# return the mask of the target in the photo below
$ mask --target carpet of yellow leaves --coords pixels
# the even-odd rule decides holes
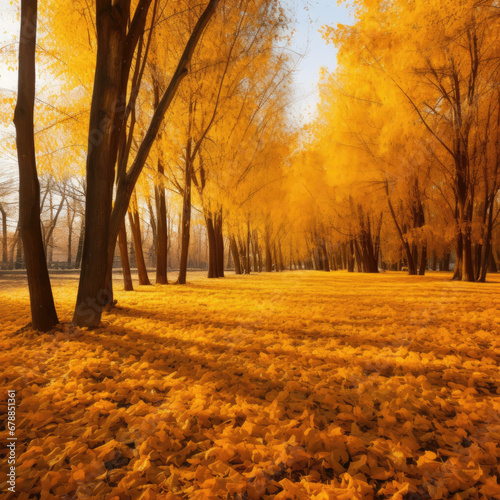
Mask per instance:
[[[0,357],[0,404],[5,411],[8,388],[17,390],[17,498],[68,499],[364,499],[500,499],[500,303],[500,280],[487,284],[451,283],[448,275],[436,273],[422,278],[393,273],[374,276],[339,273],[293,272],[208,280],[196,275],[187,286],[140,287],[133,293],[116,292],[119,307],[103,315],[103,328],[92,332],[66,327],[43,336],[23,327],[29,319],[25,283],[0,283],[1,352]],[[63,321],[69,321],[76,293],[75,279],[55,280],[55,298]],[[6,430],[1,422],[0,441],[6,443]]]

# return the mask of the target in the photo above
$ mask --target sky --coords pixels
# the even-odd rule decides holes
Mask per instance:
[[[12,47],[12,44],[18,34],[19,28],[19,24],[16,18],[17,7],[11,4],[11,0],[0,0],[0,94],[3,96],[14,97],[17,84],[17,75],[14,71],[9,71],[2,53],[3,51]],[[11,171],[17,169],[17,164],[14,158],[6,158],[0,151],[0,183],[11,176]],[[0,142],[9,134],[12,134],[14,130],[13,124],[6,129],[2,124],[5,119],[0,120]]]
[[[296,20],[295,33],[292,46],[293,50],[305,55],[299,65],[294,79],[297,96],[297,101],[294,106],[294,114],[300,122],[304,123],[312,119],[319,99],[318,86],[320,68],[325,67],[329,72],[336,69],[336,51],[334,46],[326,43],[319,31],[321,27],[326,25],[333,26],[337,24],[352,24],[349,8],[344,4],[338,6],[336,0],[292,0],[292,8]]]

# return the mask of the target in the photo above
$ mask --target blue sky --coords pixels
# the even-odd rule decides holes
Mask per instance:
[[[294,107],[294,113],[301,122],[309,121],[314,113],[319,96],[317,86],[321,67],[326,67],[330,72],[336,68],[336,51],[334,46],[327,44],[319,32],[320,28],[325,25],[348,24],[352,23],[352,18],[349,17],[350,12],[345,3],[338,6],[336,0],[291,0],[291,5],[296,19],[295,32],[292,49],[305,55],[298,67],[295,77],[295,85],[297,97],[297,101]]]

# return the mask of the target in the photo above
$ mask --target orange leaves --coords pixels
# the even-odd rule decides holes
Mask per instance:
[[[466,312],[458,324],[450,306],[437,307],[430,291],[449,287],[446,279],[431,278],[415,282],[390,274],[374,277],[338,274],[327,277],[305,273],[285,273],[278,278],[269,275],[255,276],[255,280],[198,281],[184,290],[182,297],[165,287],[143,292],[117,296],[124,309],[114,317],[104,316],[110,326],[98,332],[85,332],[84,337],[63,339],[55,346],[51,335],[3,333],[1,386],[15,386],[21,398],[17,409],[19,492],[60,497],[170,499],[226,499],[228,494],[257,500],[286,499],[324,499],[367,500],[371,498],[402,500],[410,496],[488,500],[499,495],[497,477],[500,458],[500,409],[495,388],[499,385],[497,325],[481,312],[485,298],[463,284],[468,293],[455,292],[453,298]],[[279,294],[281,306],[262,323],[256,323],[256,307],[273,307]],[[423,329],[411,311],[426,307],[434,326]],[[74,295],[56,286],[56,299],[71,309]],[[475,311],[486,325],[478,335],[466,311]],[[187,305],[199,299],[201,285],[208,308],[198,311]],[[155,325],[154,331],[141,326],[140,307]],[[9,313],[13,303],[4,302],[0,291],[0,315]],[[126,310],[128,300],[136,302],[133,315]],[[166,310],[174,316],[173,320],[160,319]],[[230,310],[240,310],[237,321]],[[498,282],[488,285],[500,292]]]

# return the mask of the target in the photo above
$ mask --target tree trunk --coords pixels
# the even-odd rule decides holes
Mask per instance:
[[[222,212],[221,208],[218,214],[217,212],[214,217],[214,225],[216,248],[216,269],[217,277],[221,278],[224,277],[224,242],[223,231]]]
[[[142,240],[139,213],[135,204],[134,204],[133,208],[128,212],[129,220],[133,237],[135,254],[139,280],[139,285],[151,285],[148,275],[143,252]]]
[[[151,256],[151,266],[156,268],[157,252],[157,227],[155,215],[151,202],[150,198],[148,198],[147,203],[150,220],[150,224],[152,231],[152,245],[149,252]],[[168,244],[168,237],[167,242]]]
[[[123,274],[124,282],[124,291],[133,291],[133,285],[128,254],[127,236],[126,229],[125,220],[124,220],[120,229],[118,240],[119,247],[122,265]]]
[[[357,266],[357,271],[360,272],[364,272],[364,264],[359,246],[359,244],[356,238],[354,239],[355,257],[355,258]]]
[[[278,246],[279,250],[279,263],[280,271],[283,272],[285,271],[285,266],[282,249],[281,240],[280,241]]]
[[[321,243],[321,249],[323,253],[324,269],[326,272],[330,272],[330,268],[329,257],[327,250],[325,241],[323,240]]]
[[[266,237],[265,244],[265,268],[266,272],[272,272],[272,264],[273,264],[272,260],[272,256],[270,242],[268,237]]]
[[[21,24],[19,50],[18,83],[18,97],[14,117],[19,165],[19,211],[20,229],[25,255],[31,308],[32,326],[35,330],[48,331],[58,324],[58,319],[54,303],[42,238],[40,215],[40,189],[37,171],[34,138],[34,112],[36,72],[35,65],[36,32],[37,26],[37,0],[21,0]]]
[[[239,275],[242,274],[240,259],[239,255],[238,246],[236,240],[233,235],[229,237],[230,245],[230,251],[231,251],[235,269],[235,274]]]
[[[491,201],[488,201],[488,215],[486,219],[486,232],[484,240],[481,258],[482,258],[482,264],[480,267],[478,278],[478,281],[485,282],[487,273],[492,261],[493,257],[492,252],[492,243],[493,221],[494,201],[496,197],[496,193],[495,196],[491,196]]]
[[[230,269],[233,267],[233,263],[232,252],[230,249],[228,249],[227,256],[226,266],[225,269]]]
[[[72,241],[73,225],[73,221],[71,221],[71,224],[68,224],[68,241],[67,256],[67,260],[68,268],[72,267],[71,266],[72,260]],[[68,207],[68,212],[69,210],[69,205]]]
[[[443,263],[442,270],[445,271],[450,271],[450,266],[451,254],[450,252],[446,252],[443,258]]]
[[[0,204],[0,211],[2,215],[2,262],[7,263],[8,261],[8,252],[7,229],[7,216],[6,212],[2,206]]]
[[[246,274],[246,250],[245,245],[240,236],[238,236],[238,243],[239,257],[241,269],[242,274]]]
[[[425,273],[427,265],[427,248],[425,244],[424,246],[422,246],[421,254],[421,258],[419,272],[418,274],[422,276],[426,274]]]
[[[258,257],[257,266],[258,272],[262,272],[263,270],[263,262],[261,248],[259,242],[258,235],[257,231],[255,231],[254,236],[255,246]]]
[[[128,79],[137,42],[143,32],[151,0],[140,0],[135,12],[133,22],[129,24],[130,1],[108,3],[99,1],[96,6],[96,21],[98,38],[96,68],[90,118],[89,139],[89,150],[87,160],[86,229],[80,282],[74,319],[78,325],[93,327],[99,323],[103,305],[112,300],[111,291],[105,288],[109,269],[113,259],[112,254],[122,221],[126,215],[132,193],[164,118],[184,77],[188,74],[190,61],[201,37],[218,4],[218,0],[211,0],[196,23],[168,86],[160,101],[129,170],[118,176],[115,202],[111,212],[115,162],[120,132],[125,113],[121,112],[117,117],[117,110],[127,109],[123,102],[127,94]],[[131,30],[126,33],[127,25]]]
[[[163,185],[164,168],[160,159],[158,159],[158,173],[161,179],[158,186],[155,187],[155,195],[157,219],[156,250],[156,284],[168,284],[167,271],[168,234],[167,231],[167,212],[165,189]]]
[[[189,138],[187,144],[186,151],[185,174],[185,182],[183,198],[182,221],[181,249],[179,270],[179,274],[177,282],[179,284],[186,284],[189,249],[191,220],[191,197],[192,179],[191,138]]]
[[[83,248],[84,234],[85,232],[84,219],[82,219],[80,229],[77,251],[76,255],[74,268],[79,269],[81,265],[82,254]]]
[[[432,269],[434,271],[438,270],[437,269],[437,260],[438,262],[437,253],[435,249],[433,252]]]
[[[247,230],[246,251],[246,256],[245,273],[250,275],[251,271],[250,248],[250,242],[251,238],[250,229],[250,223],[248,219],[247,221]]]
[[[463,245],[462,233],[458,232],[457,236],[456,257],[454,272],[452,279],[455,280],[460,280],[462,279]]]
[[[19,229],[17,237],[16,246],[16,259],[14,268],[17,269],[24,269],[24,259],[23,244],[23,240],[21,234],[21,226],[19,225],[18,227]]]
[[[214,225],[211,213],[207,212],[205,218],[208,240],[208,250],[209,248],[208,257],[208,278],[217,278],[217,254],[216,239]]]
[[[354,239],[351,238],[349,242],[348,266],[348,272],[354,272],[355,262],[355,256]]]
[[[108,267],[113,258],[110,254],[110,248],[114,250],[116,240],[110,246],[110,218],[112,210],[113,187],[115,175],[115,166],[117,151],[116,128],[119,108],[124,98],[121,94],[123,86],[123,77],[122,73],[128,13],[123,11],[117,6],[108,6],[107,2],[98,2],[96,6],[97,46],[96,66],[90,114],[86,171],[85,232],[82,260],[82,268],[73,322],[80,326],[98,327],[103,307],[112,300],[112,292],[109,288]],[[119,224],[123,221],[122,215]]]
[[[462,277],[462,281],[466,281],[471,282],[475,281],[474,277],[474,273],[472,255],[472,245],[471,232],[470,228],[465,228],[464,232],[462,236],[463,242],[463,257],[462,262],[463,266]]]
[[[254,233],[251,243],[252,241],[252,248],[253,262],[253,266],[254,272],[257,272],[258,270],[258,255],[256,245],[255,234],[255,230]]]

